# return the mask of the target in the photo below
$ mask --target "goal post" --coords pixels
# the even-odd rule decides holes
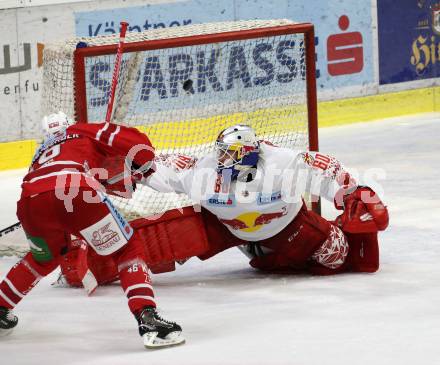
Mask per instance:
[[[139,32],[130,32],[126,34],[114,105],[113,122],[138,127],[148,135],[158,153],[181,153],[199,157],[213,151],[215,138],[222,129],[238,123],[252,125],[261,139],[266,139],[279,146],[300,149],[318,150],[318,138],[314,26],[309,23],[295,23],[289,20],[257,20],[200,24]],[[46,114],[62,110],[74,117],[78,123],[104,122],[109,97],[112,73],[118,47],[119,36],[115,35],[87,38],[77,38],[46,47],[44,54],[42,113]],[[130,216],[143,216],[191,204],[187,198],[173,194],[159,194],[141,186],[130,201],[119,200],[117,206]]]

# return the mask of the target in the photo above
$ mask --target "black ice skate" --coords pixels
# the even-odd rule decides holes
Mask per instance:
[[[9,334],[17,324],[18,322],[18,318],[13,314],[12,310],[8,309],[4,307],[0,306],[0,336],[4,336]]]
[[[165,320],[159,316],[154,307],[145,307],[136,318],[139,325],[139,332],[143,339],[145,348],[157,348],[177,345],[185,342],[185,338],[181,335],[182,329],[178,324]]]

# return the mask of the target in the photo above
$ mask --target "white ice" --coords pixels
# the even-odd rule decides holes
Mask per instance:
[[[154,351],[144,350],[134,320],[128,310],[125,297],[117,284],[100,288],[90,299],[82,289],[64,289],[50,287],[56,273],[44,279],[15,309],[20,323],[12,335],[0,339],[0,364],[105,364],[172,364],[178,365],[195,364],[281,364],[286,365],[361,364],[416,364],[431,365],[440,364],[440,212],[440,114],[426,114],[320,130],[320,149],[344,161],[347,166],[358,169],[363,177],[370,172],[386,172],[386,179],[376,179],[376,186],[384,190],[384,200],[390,209],[390,228],[380,235],[381,253],[381,269],[376,274],[347,274],[330,277],[297,276],[261,274],[250,268],[245,257],[237,249],[232,249],[206,262],[193,259],[172,273],[154,276],[156,295],[164,317],[174,320],[182,325],[187,342],[184,346]],[[19,194],[19,181],[25,170],[1,173],[1,228],[15,222],[15,202]],[[14,264],[15,258],[2,258],[0,262],[0,277]],[[334,217],[335,212],[326,204],[323,214]]]

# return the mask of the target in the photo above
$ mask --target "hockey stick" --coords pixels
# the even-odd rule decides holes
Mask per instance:
[[[7,234],[12,232],[21,228],[21,224],[22,223],[18,222],[14,224],[1,230],[0,231],[0,237],[2,237]]]
[[[119,42],[116,57],[113,73],[112,82],[109,98],[109,101],[106,114],[105,120],[107,123],[110,122],[112,114],[116,88],[117,84],[122,57],[122,52],[123,46],[125,39],[126,31],[128,26],[128,22],[121,22],[120,25],[121,25]]]

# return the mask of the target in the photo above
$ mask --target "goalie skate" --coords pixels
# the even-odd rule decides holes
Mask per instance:
[[[143,339],[144,345],[146,348],[153,349],[178,345],[183,344],[185,340],[181,333],[182,331],[181,327],[176,323],[165,320],[158,315],[155,308],[151,307],[146,307],[137,318],[139,326],[139,332]]]

